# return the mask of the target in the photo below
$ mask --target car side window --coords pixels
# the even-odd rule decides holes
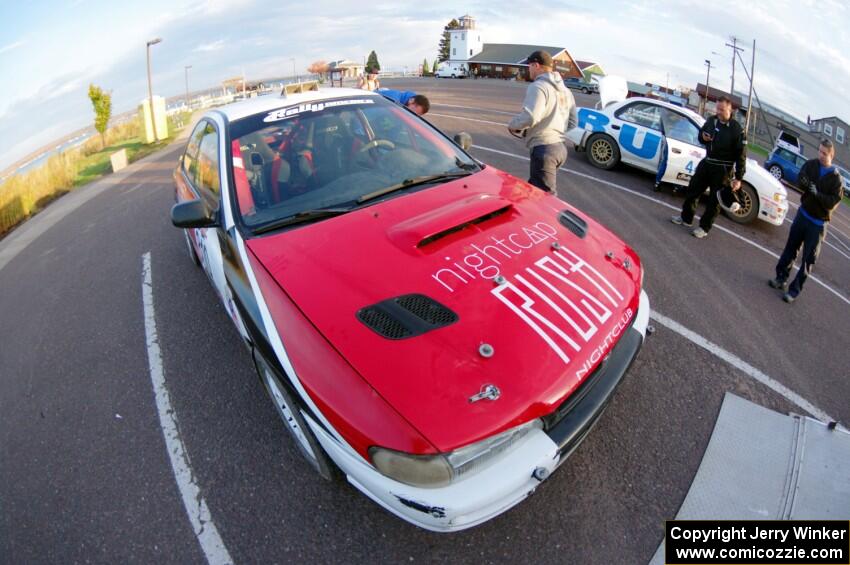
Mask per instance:
[[[624,121],[629,122],[661,132],[661,107],[651,104],[642,102],[638,102],[627,106],[619,110],[614,116]]]
[[[197,189],[210,195],[214,196],[217,201],[220,193],[219,158],[219,151],[218,133],[212,125],[207,123],[200,141],[197,162],[197,170],[194,179],[194,183]]]
[[[692,145],[699,146],[699,128],[689,119],[685,116],[674,111],[664,108],[662,115],[662,119],[664,131],[666,137]]]
[[[191,135],[185,152],[183,156],[183,168],[186,175],[193,183],[197,172],[197,161],[200,143],[203,134],[207,126],[207,122],[201,121],[196,127]]]

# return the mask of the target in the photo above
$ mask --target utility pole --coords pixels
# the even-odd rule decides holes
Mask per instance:
[[[732,56],[732,68],[731,85],[730,96],[734,96],[735,70],[735,61],[738,53],[744,51],[744,49],[737,46],[737,38],[733,36],[732,39],[733,44],[726,43],[725,45],[733,49]]]
[[[749,75],[750,85],[748,97],[748,106],[745,127],[745,136],[749,137],[749,129],[751,117],[753,90],[754,65],[755,61],[756,42],[754,38],[753,42],[751,67]]]
[[[759,107],[759,111],[762,115],[762,119],[764,123],[764,125],[768,132],[768,137],[773,140],[774,136],[769,121],[765,115],[757,92],[754,87],[752,89],[753,95]],[[739,55],[742,65],[744,68],[745,72],[752,83],[752,75],[749,74],[743,60]]]
[[[192,65],[184,66],[185,78],[185,93],[186,91],[185,99],[187,110],[189,109],[189,93],[188,74],[188,70],[192,68]]]

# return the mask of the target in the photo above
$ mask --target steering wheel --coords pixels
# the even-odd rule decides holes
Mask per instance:
[[[361,146],[358,151],[358,154],[362,154],[372,149],[380,146],[385,147],[391,150],[395,150],[395,144],[389,140],[383,139],[374,139]]]

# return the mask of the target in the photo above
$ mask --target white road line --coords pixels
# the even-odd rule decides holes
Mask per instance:
[[[125,194],[132,192],[144,185],[144,183],[140,183],[124,191]]]
[[[503,127],[507,127],[507,123],[502,123],[472,118],[463,117],[452,115],[442,114],[430,112],[426,115],[432,116],[444,117],[469,121],[481,123]]]
[[[143,256],[142,282],[146,338],[149,368],[161,427],[165,441],[173,472],[186,511],[195,534],[209,564],[214,565],[233,564],[232,559],[218,532],[206,503],[195,480],[188,454],[178,432],[177,418],[170,401],[170,396],[166,387],[158,336],[156,327],[151,274],[151,254],[147,251]]]
[[[508,112],[496,110],[488,109],[483,109],[479,107],[473,107],[457,105],[446,104],[442,103],[437,103],[432,101],[431,104],[433,106],[439,106],[451,108],[469,109],[484,113],[490,113],[507,115],[512,116],[516,114],[515,112]]]
[[[680,208],[610,181],[600,179],[591,175],[563,168],[559,170],[567,173],[592,180],[599,183],[636,196],[674,210],[680,210]],[[779,259],[779,255],[765,247],[731,230],[720,225],[715,225],[713,229],[717,229],[734,237],[756,248],[777,260]],[[815,282],[827,290],[845,303],[850,305],[850,300],[838,291],[827,284],[814,275],[810,275],[809,279]],[[495,149],[477,145],[471,147],[478,149],[488,151],[522,160],[529,161],[528,157],[523,156]]]
[[[651,312],[650,317],[655,321],[666,328],[678,334],[700,347],[711,353],[772,390],[818,419],[825,422],[835,421],[829,415],[790,389],[738,357],[675,321],[657,312]]]

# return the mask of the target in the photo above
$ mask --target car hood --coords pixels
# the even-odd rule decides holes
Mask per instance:
[[[304,314],[370,385],[440,451],[449,451],[553,411],[584,381],[637,315],[641,280],[640,260],[632,250],[602,226],[560,200],[490,166],[472,176],[382,202],[357,211],[292,230],[249,240],[247,246]],[[454,323],[404,339],[389,339],[365,324],[357,314],[382,301],[410,294],[425,295],[457,315]],[[489,384],[499,388],[499,399],[469,400]],[[583,222],[587,229],[582,238],[566,226],[580,233]]]
[[[761,195],[771,200],[774,193],[781,193],[783,197],[787,197],[787,190],[783,185],[755,160],[748,158],[744,180],[748,181],[757,191]]]

